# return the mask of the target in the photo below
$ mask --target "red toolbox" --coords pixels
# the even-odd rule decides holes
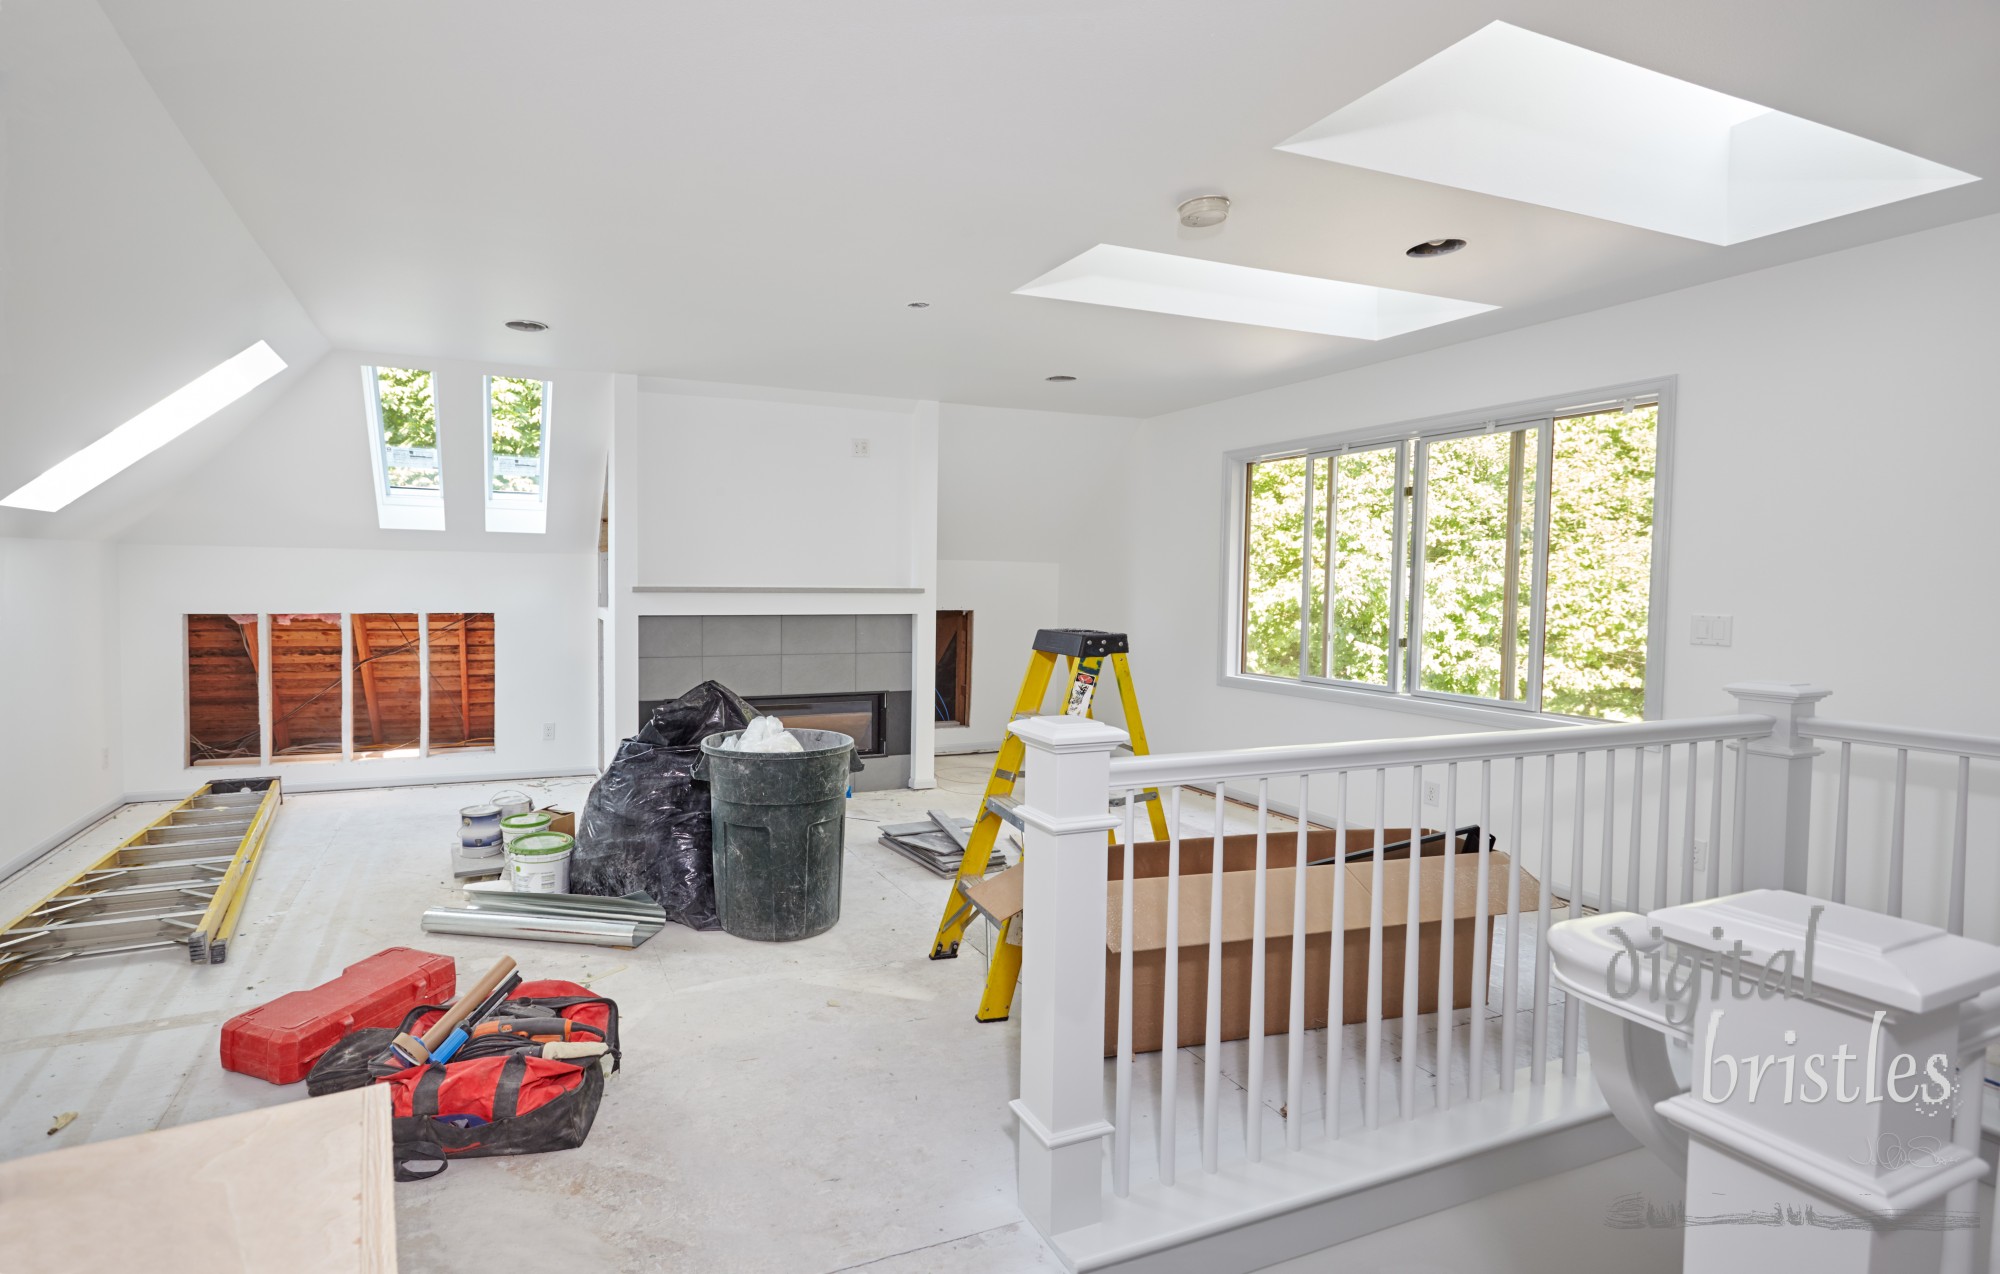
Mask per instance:
[[[410,948],[392,947],[347,967],[338,978],[311,989],[292,992],[230,1019],[221,1030],[220,1049],[222,1067],[281,1085],[303,1080],[313,1064],[345,1034],[361,1028],[395,1026],[418,1004],[442,1004],[456,992],[455,959]]]

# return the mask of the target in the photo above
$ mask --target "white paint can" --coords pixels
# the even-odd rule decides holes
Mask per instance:
[[[514,790],[504,790],[489,797],[489,803],[497,808],[503,820],[516,815],[530,812],[533,808],[533,800],[527,794]]]
[[[502,852],[503,840],[500,810],[491,804],[462,807],[459,841],[462,856],[472,858],[492,857]]]
[[[573,838],[565,834],[545,831],[520,836],[506,847],[507,877],[514,893],[568,893],[569,863],[574,844]]]
[[[555,816],[552,811],[530,811],[503,816],[500,821],[503,844],[509,847],[522,836],[548,832]]]

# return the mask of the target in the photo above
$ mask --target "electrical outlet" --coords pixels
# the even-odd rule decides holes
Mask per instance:
[[[1700,872],[1705,869],[1707,863],[1708,847],[1707,842],[1701,838],[1696,838],[1693,843],[1693,869]]]
[[[545,722],[542,731],[542,735],[543,741],[554,741],[556,737],[556,723],[552,722]]]
[[[1425,781],[1423,788],[1423,801],[1426,806],[1435,807],[1441,805],[1442,795],[1442,785],[1437,781]]]
[[[853,438],[852,443],[852,458],[863,459],[869,458],[871,451],[869,438]]]
[[[1693,615],[1691,621],[1691,644],[1728,647],[1732,644],[1733,628],[1733,615]]]

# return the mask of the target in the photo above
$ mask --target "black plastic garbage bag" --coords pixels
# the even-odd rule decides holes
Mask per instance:
[[[664,906],[667,918],[701,931],[720,928],[711,858],[710,795],[699,744],[708,735],[741,729],[759,713],[737,694],[711,680],[658,707],[636,735],[624,741],[608,767],[590,791],[580,815],[570,867],[570,888],[574,893],[613,896],[643,891]]]

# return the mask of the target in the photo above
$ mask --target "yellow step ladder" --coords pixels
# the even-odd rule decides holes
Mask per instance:
[[[1134,755],[1148,754],[1144,725],[1129,668],[1127,635],[1086,629],[1045,629],[1038,631],[1011,720],[1040,714],[1059,658],[1068,661],[1062,715],[1090,717],[1106,663],[1115,679]],[[1000,747],[930,954],[932,960],[955,958],[977,907],[964,892],[963,884],[985,877],[1002,823],[1020,826],[1014,789],[1021,778],[1026,745],[1010,732]],[[1021,960],[1020,916],[1006,920],[992,946],[986,984],[976,1016],[982,1022],[1008,1019]],[[1147,804],[1154,839],[1165,840],[1169,832],[1157,790],[1147,790],[1138,798]]]

